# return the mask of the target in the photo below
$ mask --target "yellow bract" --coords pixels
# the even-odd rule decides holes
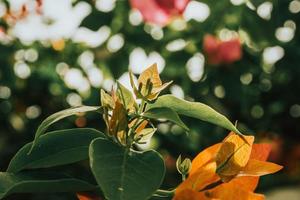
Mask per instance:
[[[134,85],[132,74],[130,74],[130,81],[135,93],[137,97],[137,98],[141,98],[145,100],[150,100],[148,101],[154,100],[158,97],[159,93],[167,87],[172,83],[172,81],[162,84],[162,82],[159,76],[158,70],[157,68],[157,64],[154,64],[141,73],[138,79],[138,88]]]
[[[224,140],[222,144],[216,157],[217,168],[217,172],[220,177],[221,177],[223,181],[228,182],[240,172],[242,168],[246,166],[249,160],[251,152],[253,141],[254,143],[254,137],[252,136],[244,136],[238,135],[232,132]]]
[[[112,115],[108,122],[109,128],[109,133],[112,135],[117,137],[121,143],[125,145],[126,143],[126,133],[128,125],[127,118],[127,113],[125,108],[118,98],[117,100],[116,98],[114,109],[112,111]]]
[[[101,98],[101,106],[109,108],[109,109],[113,109],[114,107],[114,103],[112,97],[103,90],[102,89],[100,94]]]

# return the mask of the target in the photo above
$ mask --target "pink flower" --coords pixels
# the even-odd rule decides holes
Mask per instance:
[[[241,59],[242,55],[242,50],[240,40],[237,38],[232,39],[228,41],[222,41],[214,36],[210,35],[205,35],[204,37],[203,46],[203,50],[207,57],[209,65],[210,64],[216,65],[221,64],[230,64]]]
[[[164,26],[168,24],[172,19],[174,17],[179,16],[182,14],[190,0],[130,0],[131,6],[136,9],[140,11],[143,17],[145,22],[152,23],[160,26]]]

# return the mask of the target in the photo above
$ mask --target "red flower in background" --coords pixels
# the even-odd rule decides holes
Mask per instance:
[[[238,38],[232,39],[228,41],[222,41],[214,36],[210,35],[206,35],[204,36],[203,47],[204,53],[206,54],[208,61],[209,64],[217,65],[220,64],[230,64],[241,59],[242,55],[242,50],[240,41]]]
[[[171,20],[174,17],[179,16],[182,14],[190,0],[130,0],[131,6],[136,9],[140,11],[144,19],[144,21],[158,25],[163,26],[167,25]]]

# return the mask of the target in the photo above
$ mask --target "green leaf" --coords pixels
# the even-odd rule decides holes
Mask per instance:
[[[75,107],[63,110],[53,114],[46,118],[40,125],[37,130],[35,134],[35,137],[31,148],[30,151],[31,152],[35,145],[37,140],[47,129],[50,125],[62,119],[79,113],[83,113],[93,111],[99,111],[101,107],[97,106],[77,106],[79,107]]]
[[[155,108],[167,107],[177,112],[178,114],[187,116],[199,119],[222,127],[232,131],[236,133],[241,134],[237,128],[223,115],[217,112],[217,111],[210,107],[202,103],[196,102],[191,102],[180,99],[172,95],[163,95],[158,98],[153,104],[148,104],[147,106],[147,110],[149,110]]]
[[[137,105],[132,93],[124,86],[121,83],[117,82],[118,86],[117,94],[119,99],[120,99],[122,103],[125,107],[127,111],[133,112],[137,110]]]
[[[164,107],[156,107],[158,108],[153,108],[149,109],[145,112],[144,112],[142,116],[147,118],[154,119],[165,119],[174,123],[185,129],[187,132],[189,129],[182,121],[176,112],[170,108]]]
[[[96,189],[96,186],[89,183],[85,181],[68,176],[62,174],[52,173],[30,172],[23,172],[18,174],[14,174],[5,172],[0,172],[0,200],[10,194],[17,193],[43,193],[66,192],[74,192],[92,190]]]
[[[145,143],[149,142],[156,131],[158,129],[154,128],[146,128],[142,130],[136,137],[141,138],[137,141],[140,143]]]
[[[25,169],[44,168],[61,165],[77,162],[83,160],[88,159],[88,151],[89,145],[94,138],[100,137],[105,138],[104,134],[94,129],[84,128],[79,128],[75,129],[69,129],[57,131],[50,132],[40,137],[38,141],[36,146],[28,156],[28,152],[32,145],[32,142],[27,144],[20,149],[12,159],[8,167],[7,172],[15,173]]]
[[[102,89],[101,90],[100,94],[101,96],[101,106],[111,108],[109,109],[113,109],[114,105],[114,103],[112,97],[108,94]]]
[[[105,195],[107,199],[114,200],[144,200],[149,198],[160,186],[164,177],[165,169],[164,161],[158,153],[152,150],[143,152],[139,152],[132,150],[127,150],[110,141],[99,138],[94,140],[91,144],[89,152],[91,169],[98,183]]]

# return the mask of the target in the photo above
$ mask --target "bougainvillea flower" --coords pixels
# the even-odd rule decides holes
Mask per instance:
[[[237,37],[228,41],[222,41],[214,36],[210,35],[206,35],[204,36],[203,45],[203,50],[207,57],[208,63],[211,64],[215,65],[224,64],[230,64],[241,59],[242,55],[242,49],[240,41]]]
[[[230,180],[231,180],[231,178],[236,176],[247,164],[249,160],[251,152],[253,141],[254,143],[254,137],[252,136],[242,136],[231,132],[223,141],[223,142],[218,152],[216,157],[217,171],[218,175],[222,178],[222,180],[226,182]]]
[[[172,81],[162,84],[162,82],[159,76],[158,70],[157,68],[157,64],[155,63],[141,73],[138,79],[138,87],[136,87],[133,80],[132,73],[130,73],[130,81],[135,93],[137,98],[141,98],[145,100],[154,100],[158,97],[159,93],[167,87],[172,83]]]
[[[237,176],[260,176],[272,173],[274,173],[282,168],[282,167],[278,165],[273,163],[267,162],[251,157],[252,149],[252,145],[254,140],[254,136],[244,136],[238,135],[232,132],[224,139],[224,140],[218,152],[216,157],[217,169],[218,174],[224,182],[228,182],[233,178]]]
[[[246,136],[242,139],[240,135],[230,133],[224,140],[223,142],[212,146],[199,153],[193,160],[189,176],[184,182],[180,184],[176,190],[173,200],[182,200],[187,199],[196,200],[212,200],[216,199],[223,200],[260,200],[264,199],[264,196],[253,192],[256,188],[259,180],[259,176],[273,173],[278,171],[283,167],[276,164],[265,161],[270,153],[271,145],[267,144],[253,144],[254,137],[250,136]],[[217,172],[218,167],[217,160],[222,161],[226,161],[223,169],[218,172],[230,173],[230,179],[226,179],[230,182],[223,182],[220,176]],[[233,171],[229,171],[232,167]]]
[[[130,1],[132,8],[139,10],[143,17],[144,21],[150,23],[155,24],[160,26],[164,26],[168,24],[174,17],[179,16],[182,14],[190,0],[130,0]]]

